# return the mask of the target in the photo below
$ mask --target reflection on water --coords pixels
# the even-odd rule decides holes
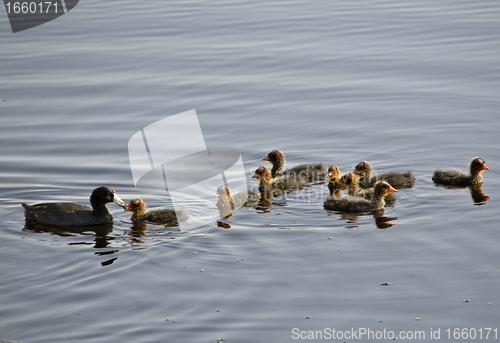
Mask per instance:
[[[486,195],[485,194],[482,188],[482,186],[476,186],[474,187],[470,187],[471,196],[475,205],[483,205],[490,197]]]
[[[103,248],[107,247],[109,238],[107,235],[113,231],[113,223],[109,223],[101,225],[89,226],[57,226],[41,223],[27,219],[24,226],[23,231],[33,231],[31,232],[41,233],[45,232],[60,236],[67,236],[88,235],[92,232],[95,236],[95,241],[94,248]],[[89,244],[87,243],[79,243],[82,244]]]
[[[89,226],[56,226],[37,222],[37,221],[26,219],[23,231],[29,231],[37,233],[48,233],[64,237],[69,237],[73,236],[77,237],[83,235],[94,235],[94,243],[84,242],[69,242],[68,246],[93,245],[93,248],[98,248],[100,249],[109,247],[112,238],[108,236],[113,230],[113,223],[109,223],[101,225]],[[108,255],[117,253],[120,250],[109,250],[107,251],[99,251],[94,254],[98,255]],[[114,257],[114,258],[101,262],[101,266],[106,266],[111,264],[119,257]]]
[[[231,225],[225,222],[223,222],[219,220],[219,221],[216,222],[216,225],[219,227],[226,229],[230,229],[231,227]],[[225,219],[227,219],[226,217]]]
[[[265,195],[267,194],[264,193],[260,195],[262,196],[261,197],[255,207],[256,211],[258,211],[262,213],[269,213],[271,212],[270,208],[274,205],[279,206],[286,206],[286,201],[281,201],[271,202],[271,198]]]
[[[326,212],[339,215],[341,220],[345,220],[349,223],[356,224],[360,217],[372,216],[375,220],[375,224],[377,228],[382,229],[387,229],[395,224],[390,222],[398,219],[395,217],[391,217],[385,216],[385,209],[377,209],[379,210],[374,210],[370,212],[364,213],[349,213],[338,211],[334,211],[326,210]],[[350,228],[357,227],[351,225]]]
[[[145,236],[147,227],[147,223],[140,221],[134,221],[130,230],[126,231],[125,234],[131,237],[131,243],[139,244],[144,243],[145,243],[145,241],[140,239],[141,237]]]
[[[472,200],[474,205],[484,205],[486,201],[490,199],[490,197],[486,195],[483,189],[482,190],[482,185],[468,186],[455,186],[445,185],[435,184],[436,187],[440,187],[448,189],[464,189],[468,188],[470,191]]]
[[[450,324],[477,327],[495,324],[500,279],[498,241],[498,174],[490,172],[484,190],[470,188],[472,203],[433,185],[430,176],[436,165],[451,165],[461,156],[485,155],[497,170],[500,123],[498,109],[500,39],[498,27],[499,2],[458,1],[362,2],[337,1],[233,2],[215,0],[210,2],[135,2],[97,3],[55,22],[21,36],[1,35],[3,55],[0,107],[1,166],[0,227],[2,269],[0,322],[12,340],[27,342],[52,342],[64,336],[67,342],[143,341],[202,342],[207,340],[281,342],[290,340],[290,328],[304,326],[304,317],[311,315],[316,330],[334,324],[343,330],[362,325],[376,331],[379,320],[394,330],[408,330],[417,324],[426,329]],[[274,148],[283,149],[291,162],[337,164],[342,171],[352,171],[361,160],[370,160],[379,171],[412,169],[419,181],[414,187],[397,193],[397,201],[380,211],[355,215],[325,211],[321,205],[329,192],[323,182],[308,184],[303,189],[275,197],[258,197],[255,203],[218,219],[212,189],[207,197],[215,212],[211,223],[188,232],[147,223],[134,223],[116,207],[109,206],[116,219],[110,227],[59,228],[24,222],[20,200],[29,203],[65,200],[87,203],[90,190],[105,183],[122,197],[137,198],[126,141],[139,130],[169,115],[196,108],[207,146],[227,146],[240,150],[249,186],[258,186],[249,174],[264,163],[261,159]],[[172,205],[170,200],[144,193],[147,202]],[[383,281],[390,281],[391,287],[376,287]],[[461,300],[470,295],[472,302],[464,305]],[[183,318],[177,324],[164,318]]]
[[[375,219],[375,223],[378,228],[381,229],[385,229],[393,226],[394,224],[389,222],[397,219],[397,217],[390,217],[384,216],[385,211],[384,209],[380,209],[375,211],[374,211],[373,215]]]

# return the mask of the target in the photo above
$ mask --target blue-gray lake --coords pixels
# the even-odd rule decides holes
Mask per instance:
[[[22,342],[251,342],[344,341],[391,341],[391,332],[399,339],[456,341],[497,341],[500,334],[500,232],[499,228],[500,184],[500,2],[490,1],[221,1],[84,1],[60,18],[28,30],[12,33],[6,12],[0,10],[0,321],[3,340]],[[152,206],[170,207],[170,198],[136,191],[129,161],[128,142],[135,133],[154,122],[195,108],[207,146],[236,148],[241,154],[249,187],[257,187],[252,173],[261,165],[271,166],[263,159],[273,148],[285,152],[288,166],[304,163],[337,164],[342,172],[352,171],[359,161],[368,160],[376,172],[412,170],[417,178],[412,188],[399,189],[396,202],[386,208],[382,222],[371,215],[346,215],[322,209],[328,190],[325,182],[309,183],[303,190],[256,205],[243,207],[227,218],[187,231],[151,224],[137,226],[131,222],[130,214],[111,202],[114,223],[105,229],[47,229],[26,225],[21,201],[30,204],[59,201],[87,204],[92,189],[104,185],[113,189],[126,202],[139,197]],[[468,189],[449,189],[435,186],[431,178],[435,168],[467,170],[472,157],[482,157],[490,169],[484,172],[483,200],[474,199]]]

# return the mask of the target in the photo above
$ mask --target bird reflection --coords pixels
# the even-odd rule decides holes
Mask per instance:
[[[216,224],[219,227],[226,229],[230,229],[231,227],[232,226],[228,223],[220,221],[217,221]]]
[[[482,186],[475,186],[471,187],[470,188],[471,196],[473,201],[475,205],[481,205],[485,203],[490,197],[485,195],[484,190],[483,192]]]
[[[464,186],[458,186],[442,185],[436,184],[436,187],[442,187],[448,189],[462,189],[469,188],[474,205],[483,205],[486,201],[490,199],[490,197],[486,195],[485,194],[484,190],[482,189],[482,185]]]
[[[361,216],[372,215],[375,220],[375,224],[378,229],[387,229],[395,224],[390,222],[397,220],[397,217],[391,217],[385,216],[385,209],[377,209],[379,210],[374,210],[370,212],[362,213],[351,213],[336,211],[327,211],[330,212],[335,213],[340,215],[340,219],[345,220],[350,224],[356,224]],[[352,225],[349,227],[357,227],[356,225]]]
[[[396,218],[398,217],[390,217],[383,215],[385,214],[385,209],[381,209],[373,211],[373,216],[375,219],[375,223],[378,229],[386,229],[393,226],[394,224],[390,222],[398,219]]]
[[[23,231],[28,231],[38,233],[48,233],[63,237],[75,237],[84,236],[88,237],[94,234],[94,239],[93,248],[103,249],[104,248],[110,248],[112,244],[117,238],[108,235],[113,232],[113,223],[108,223],[100,225],[88,226],[56,226],[42,223],[32,220],[27,219],[23,228]],[[146,225],[145,223],[138,222],[133,224],[130,231],[127,234],[131,237],[129,243],[145,243],[139,238],[145,235]],[[112,249],[113,250],[106,249],[106,250],[94,252],[96,255],[103,256],[118,253],[120,250]],[[69,242],[68,245],[93,245],[87,241],[81,241],[80,239],[77,241]],[[116,257],[101,263],[102,266],[110,265],[118,258]]]
[[[127,231],[126,234],[131,237],[131,242],[134,243],[143,243],[146,241],[139,239],[142,237],[146,235],[147,224],[145,222],[135,221],[134,221],[131,226],[130,231]]]
[[[95,248],[106,248],[109,244],[110,237],[106,236],[113,231],[113,223],[108,223],[100,225],[90,226],[56,226],[42,223],[32,220],[26,219],[23,231],[30,231],[38,233],[49,233],[60,236],[69,236],[82,235],[89,232],[94,232],[95,236]],[[69,245],[84,244],[89,244],[87,243],[78,243],[74,242]]]
[[[255,207],[256,210],[261,212],[264,213],[270,213],[271,211],[269,208],[273,206],[273,203],[269,200],[272,198],[265,195],[267,194],[263,193],[262,193],[258,202]]]

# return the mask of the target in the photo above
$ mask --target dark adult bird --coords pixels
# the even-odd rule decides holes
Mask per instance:
[[[101,187],[94,189],[89,200],[90,200],[91,207],[75,203],[60,202],[58,203],[43,203],[31,205],[21,202],[21,205],[24,207],[26,219],[33,220],[50,225],[63,226],[84,226],[104,224],[112,221],[113,217],[111,213],[106,207],[106,203],[114,202],[123,207],[124,205],[123,201],[116,195],[115,191],[107,187]]]

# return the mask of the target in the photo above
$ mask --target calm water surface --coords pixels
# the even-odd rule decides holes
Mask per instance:
[[[500,40],[500,4],[489,1],[412,1],[403,3],[391,1],[239,2],[235,1],[105,2],[86,0],[58,20],[12,35],[6,14],[0,14],[0,298],[0,323],[4,339],[27,342],[223,342],[296,342],[300,331],[355,330],[425,332],[419,341],[431,341],[431,332],[440,329],[441,339],[448,338],[445,330],[490,328],[500,330],[499,176]],[[256,186],[251,176],[271,149],[284,150],[290,165],[311,162],[339,165],[341,171],[351,171],[360,160],[370,160],[376,171],[412,169],[417,178],[414,188],[399,190],[395,204],[385,208],[383,225],[371,215],[352,216],[325,211],[321,205],[328,192],[324,183],[309,184],[303,191],[256,206],[245,207],[227,219],[186,232],[161,226],[132,224],[129,215],[113,203],[108,205],[116,220],[109,227],[68,230],[26,225],[20,202],[70,201],[87,204],[91,190],[100,185],[110,186],[125,200],[140,197],[154,206],[169,206],[169,199],[135,191],[126,148],[131,135],[153,122],[195,108],[208,146],[234,147],[241,152],[249,185]],[[435,168],[466,169],[473,156],[482,156],[491,170],[484,172],[486,201],[474,202],[469,190],[435,187],[430,178]]]

